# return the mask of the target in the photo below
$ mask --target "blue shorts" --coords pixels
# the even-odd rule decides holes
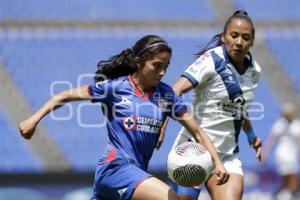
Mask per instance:
[[[189,196],[193,198],[194,199],[198,199],[199,194],[200,196],[201,188],[185,187],[177,184],[173,182],[171,184],[172,189],[180,196]]]
[[[132,161],[122,158],[118,158],[114,160],[109,162],[103,162],[99,163],[96,169],[94,187],[92,200],[130,200],[135,190],[141,182],[152,176],[135,165]]]

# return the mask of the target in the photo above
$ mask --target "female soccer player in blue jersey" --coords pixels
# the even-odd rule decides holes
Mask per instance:
[[[26,120],[20,123],[20,132],[24,138],[30,139],[34,133],[37,125],[42,118],[50,112],[68,102],[79,100],[91,100],[94,102],[101,102],[103,112],[107,119],[107,126],[109,141],[107,151],[100,160],[96,169],[93,199],[110,200],[127,200],[131,199],[136,200],[175,200],[180,199],[172,189],[163,182],[147,173],[148,163],[155,148],[164,119],[168,116],[178,120],[194,137],[195,141],[200,142],[206,147],[212,156],[216,167],[216,173],[221,183],[227,181],[228,176],[224,167],[218,156],[214,147],[210,140],[187,111],[187,108],[181,98],[175,94],[171,87],[159,81],[165,73],[170,61],[171,55],[171,49],[163,39],[157,36],[150,35],[142,38],[131,48],[123,51],[119,54],[106,61],[99,62],[95,78],[95,84],[65,91],[53,97],[34,114]]]
[[[247,117],[247,109],[254,96],[254,90],[257,86],[261,69],[255,61],[249,51],[250,47],[253,45],[255,32],[253,22],[245,11],[236,11],[226,22],[222,33],[215,36],[213,38],[204,49],[199,52],[199,58],[191,65],[187,69],[179,79],[173,86],[174,90],[179,94],[185,93],[195,88],[197,98],[195,103],[194,112],[199,123],[204,130],[214,143],[218,153],[222,160],[226,169],[230,176],[228,182],[218,185],[218,179],[214,174],[207,180],[206,185],[212,199],[225,200],[238,200],[242,198],[243,190],[243,177],[242,164],[239,158],[238,138],[241,128],[247,133],[249,144],[255,149],[258,159],[261,160],[261,139],[255,136],[250,120]],[[189,200],[198,198],[199,190],[195,188],[186,188],[178,186],[176,190],[182,199]],[[188,140],[193,140],[193,137],[183,128],[180,132],[174,144],[174,146]]]

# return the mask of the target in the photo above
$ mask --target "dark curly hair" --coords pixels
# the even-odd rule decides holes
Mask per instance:
[[[135,72],[137,68],[137,64],[144,64],[146,60],[151,59],[154,55],[158,53],[168,51],[171,55],[172,51],[168,45],[166,41],[162,38],[158,36],[154,35],[147,35],[140,39],[135,44],[132,48],[128,48],[124,50],[119,54],[113,56],[107,60],[101,60],[98,64],[98,69],[95,74],[94,81],[97,82],[102,81],[108,79],[113,79],[131,74]]]
[[[254,40],[255,32],[254,24],[253,22],[250,17],[249,17],[247,12],[243,10],[237,10],[228,18],[224,26],[223,31],[225,33],[226,33],[228,26],[233,19],[244,19],[248,21],[252,26],[253,27],[252,32],[253,38]],[[210,49],[217,47],[222,45],[221,37],[222,33],[220,33],[212,37],[212,38],[204,47],[195,55],[200,56],[204,53]]]

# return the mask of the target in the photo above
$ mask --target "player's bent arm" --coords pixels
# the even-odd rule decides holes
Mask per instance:
[[[192,89],[193,89],[193,86],[191,82],[185,77],[180,77],[175,83],[172,88],[173,88],[173,89],[176,93],[180,95],[181,94],[182,94],[186,93]]]
[[[87,100],[92,99],[91,95],[90,95],[88,90],[88,86],[82,86],[84,87],[73,88],[75,89],[66,90],[54,96],[43,105],[40,109],[27,119],[20,123],[20,132],[22,136],[26,139],[30,139],[34,133],[36,127],[40,120],[50,112],[55,110],[67,103],[69,102],[83,100]]]
[[[186,113],[177,120],[192,134],[195,139],[197,143],[200,143],[204,145],[207,149],[211,155],[213,160],[216,165],[221,163],[222,165],[222,162],[219,157],[213,144],[210,139],[203,131],[199,126],[197,122],[190,113]]]
[[[195,120],[191,114],[187,113],[186,113],[177,120],[192,134],[196,141],[197,142],[203,144],[207,149],[211,155],[212,159],[215,164],[215,173],[217,177],[217,183],[215,184],[222,184],[227,182],[229,178],[229,174],[227,173],[225,168],[217,153],[215,148],[209,137],[208,137],[198,125],[197,121]]]

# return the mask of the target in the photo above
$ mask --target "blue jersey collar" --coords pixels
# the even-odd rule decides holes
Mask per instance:
[[[225,61],[227,62],[225,63],[231,63],[239,73],[240,74],[244,74],[244,73],[248,68],[249,67],[253,68],[253,61],[252,54],[249,52],[247,53],[245,57],[246,61],[246,65],[245,69],[241,72],[238,69],[233,63],[231,58],[230,58],[229,54],[226,49],[224,44],[222,44],[222,48],[224,56]]]

